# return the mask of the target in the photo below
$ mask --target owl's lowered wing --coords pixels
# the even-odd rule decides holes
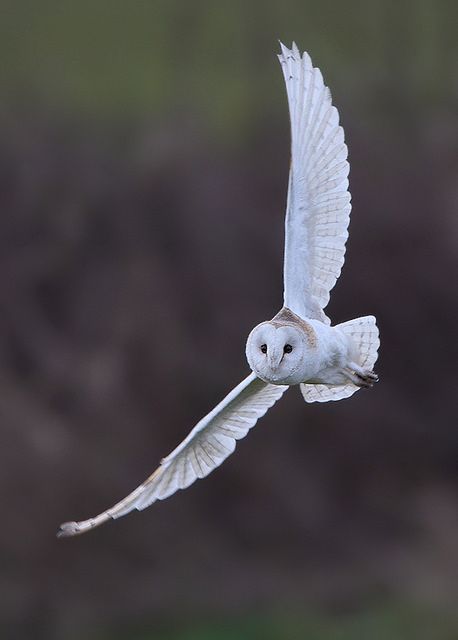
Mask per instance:
[[[284,305],[302,317],[310,317],[329,322],[323,311],[329,300],[329,293],[340,274],[344,259],[351,205],[348,184],[349,167],[343,129],[339,124],[338,110],[332,105],[330,90],[325,86],[320,70],[313,67],[310,57],[305,51],[302,56],[294,42],[291,51],[281,44],[280,60],[286,84],[291,125],[291,161],[285,229],[284,285]]]
[[[161,461],[160,466],[144,482],[125,498],[109,509],[90,519],[78,522],[69,522],[62,524],[57,533],[58,537],[71,536],[83,533],[96,527],[111,519],[117,519],[135,509],[142,510],[157,500],[165,499],[180,489],[186,488],[198,478],[204,477],[217,467],[234,451],[237,440],[242,438],[283,394],[288,387],[264,383],[252,373],[228,394],[209,414],[199,421],[189,434],[174,451]]]

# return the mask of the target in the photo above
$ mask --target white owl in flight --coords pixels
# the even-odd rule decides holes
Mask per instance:
[[[332,327],[323,309],[328,305],[330,291],[334,286],[343,266],[351,206],[348,185],[349,167],[343,129],[339,124],[339,116],[319,70],[313,67],[310,57],[293,43],[291,51],[282,45],[279,57],[286,85],[291,125],[292,151],[285,224],[284,291],[283,307],[272,319],[256,326],[249,335],[246,346],[246,356],[252,372],[194,427],[181,444],[161,461],[160,465],[144,482],[125,498],[99,515],[84,521],[63,523],[57,536],[70,536],[86,532],[111,519],[116,519],[135,509],[141,510],[206,476],[233,452],[236,445],[290,386],[298,385],[306,402],[322,402],[347,398],[362,387],[371,387],[378,378],[373,371],[379,345],[378,330],[374,316],[358,318]]]

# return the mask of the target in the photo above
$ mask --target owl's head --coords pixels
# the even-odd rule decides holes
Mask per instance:
[[[257,325],[251,332],[247,340],[246,349],[246,356],[251,369],[263,381],[274,384],[297,384],[302,381],[302,371],[307,349],[307,341],[303,331],[291,324],[280,324],[267,321]]]

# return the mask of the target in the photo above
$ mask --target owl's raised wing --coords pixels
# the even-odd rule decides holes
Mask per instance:
[[[252,373],[220,402],[209,414],[199,421],[189,434],[174,451],[161,461],[160,465],[144,482],[125,498],[109,509],[90,519],[78,522],[69,522],[62,524],[57,533],[58,537],[71,536],[83,533],[96,527],[111,519],[117,519],[135,509],[143,510],[157,500],[165,499],[180,489],[186,488],[198,478],[203,478],[216,468],[235,450],[236,440],[243,438],[256,423],[283,394],[288,387],[264,383]]]
[[[313,66],[309,55],[305,52],[301,55],[294,42],[291,51],[281,44],[280,60],[286,84],[291,125],[291,161],[285,229],[284,285],[284,305],[302,317],[316,318],[330,323],[323,311],[329,300],[329,294],[340,274],[344,259],[351,205],[348,184],[349,167],[343,129],[339,124],[338,110],[333,106],[329,89],[325,86],[321,72]]]

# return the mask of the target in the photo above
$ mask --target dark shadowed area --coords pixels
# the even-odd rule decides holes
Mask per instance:
[[[443,1],[285,2],[62,2],[0,1],[0,297],[0,423],[1,427],[0,636],[13,639],[162,640],[296,640],[301,639],[452,640],[458,635],[458,473],[456,295],[458,227],[458,59],[456,3]],[[338,403],[307,405],[294,387],[259,423],[222,467],[184,492],[80,538],[56,540],[58,523],[97,514],[136,487],[214,405],[249,372],[243,351],[250,328],[277,313],[282,301],[283,227],[289,158],[289,134],[286,98],[277,54],[277,38],[308,50],[330,86],[344,126],[350,155],[353,207],[345,268],[327,307],[334,324],[366,313],[376,315],[381,332],[378,387]]]

